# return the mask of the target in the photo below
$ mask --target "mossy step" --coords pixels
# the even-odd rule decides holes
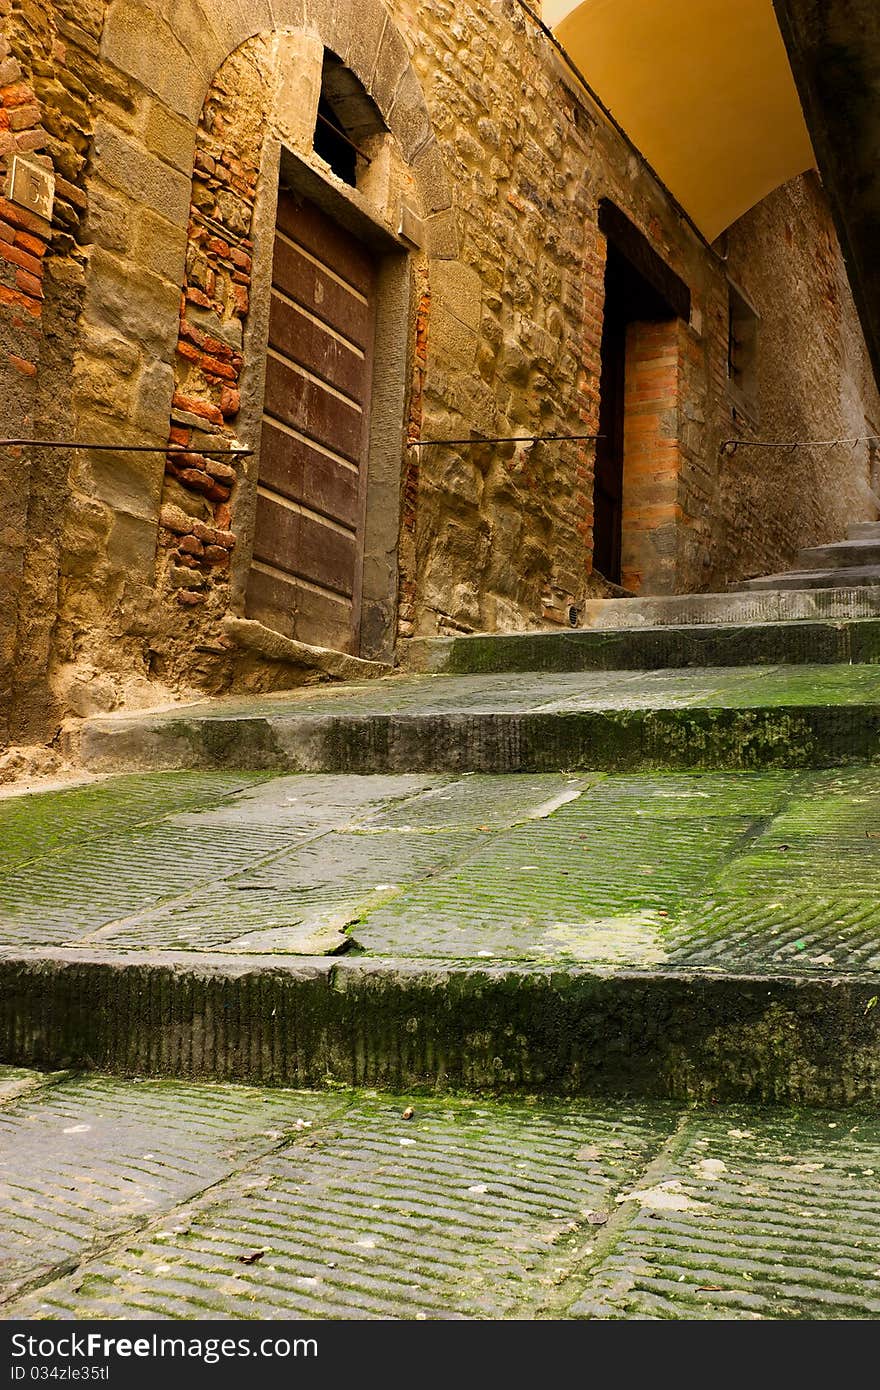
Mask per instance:
[[[139,1075],[313,1085],[325,1083],[579,1094],[629,1091],[643,1095],[830,1103],[880,1100],[876,1061],[880,1030],[880,772],[859,768],[828,772],[634,776],[556,773],[538,777],[141,775],[6,800],[0,806],[0,1062],[20,1066],[105,1069]]]
[[[583,770],[742,769],[831,767],[880,760],[880,664],[787,667],[517,674],[407,676],[355,686],[248,699],[209,701],[156,715],[114,716],[88,721],[80,733],[79,755],[87,768],[97,772],[202,769],[370,773],[467,771],[496,773]]]
[[[849,621],[794,621],[733,624],[719,623],[643,626],[496,635],[485,634],[414,640],[407,653],[407,667],[413,671],[458,674],[523,671],[653,670],[789,664],[827,664],[880,661],[880,618]]]

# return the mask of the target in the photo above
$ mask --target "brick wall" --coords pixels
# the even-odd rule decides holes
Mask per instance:
[[[198,448],[231,449],[236,442],[235,423],[241,404],[243,326],[249,312],[253,246],[251,234],[261,148],[272,97],[273,60],[267,41],[256,38],[228,60],[215,77],[202,108],[196,142],[169,441],[175,450],[167,455],[161,514],[159,584],[170,600],[186,611],[207,606],[215,621],[228,607],[229,562],[234,544],[231,502],[237,476],[236,460],[205,456]]]
[[[678,566],[677,539],[681,517],[680,492],[681,459],[680,448],[680,324],[676,321],[632,324],[627,333],[624,415],[624,480],[622,585],[636,593],[662,594],[675,592]]]

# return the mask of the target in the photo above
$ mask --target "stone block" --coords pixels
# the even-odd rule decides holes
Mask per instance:
[[[271,0],[272,21],[267,27],[271,30],[300,29],[309,28],[316,32],[322,12],[328,8],[332,0],[327,0],[327,4],[323,4],[321,0]]]
[[[435,305],[431,315],[430,332],[431,348],[446,365],[459,370],[472,371],[476,358],[478,338],[474,331],[439,305]]]
[[[388,22],[386,7],[376,0],[362,0],[353,11],[347,64],[360,80],[368,91],[372,91],[372,82],[382,38]]]
[[[79,354],[74,362],[73,375],[74,389],[79,397],[88,401],[92,409],[124,421],[129,419],[133,408],[131,379],[117,370],[112,358],[104,357],[97,359],[85,354]]]
[[[170,222],[163,216],[145,208],[137,214],[133,248],[135,258],[139,264],[176,285],[182,285],[184,276],[186,248],[186,228]]]
[[[152,582],[155,568],[157,541],[157,524],[154,518],[146,518],[121,511],[113,513],[107,544],[108,559],[115,569],[122,570],[146,583]]]
[[[180,287],[129,261],[125,261],[99,248],[92,248],[83,314],[85,322],[116,331],[124,338],[166,361],[171,361],[178,338]]]
[[[386,117],[389,127],[397,140],[404,158],[410,163],[431,137],[432,130],[423,92],[411,66],[404,76],[397,91],[393,107]]]
[[[94,179],[90,188],[89,205],[85,223],[85,236],[87,240],[114,252],[124,252],[129,249],[132,211],[130,203]]]
[[[436,260],[456,260],[459,254],[459,238],[457,216],[454,209],[450,208],[426,218],[422,223],[425,238],[424,245],[429,257]]]
[[[151,434],[160,435],[167,432],[169,426],[172,396],[174,391],[174,370],[170,364],[159,361],[152,361],[143,369],[138,383],[135,416],[138,423],[144,426]]]
[[[146,207],[181,225],[185,225],[189,213],[191,182],[190,177],[164,163],[144,147],[135,143],[104,120],[99,120],[95,131],[93,156],[95,170],[104,182],[122,191],[138,204]]]
[[[352,32],[359,0],[309,0],[308,6],[310,21],[321,37],[326,47],[339,57],[342,62],[347,64]]]
[[[213,21],[216,7],[207,0],[203,3],[199,0],[149,0],[150,8],[172,31],[179,42],[206,75],[210,79],[229,54],[225,38],[218,33]]]
[[[431,286],[433,301],[475,333],[479,330],[481,318],[482,284],[479,274],[475,270],[461,262],[440,262],[432,269]]]
[[[452,206],[452,194],[448,176],[440,147],[436,139],[431,138],[418,153],[410,166],[420,193],[423,215],[445,211]]]
[[[87,354],[93,358],[103,358],[111,361],[115,373],[130,376],[140,362],[140,353],[134,344],[111,332],[107,332],[85,325],[82,332],[82,343]]]
[[[161,101],[150,101],[144,135],[146,147],[165,163],[173,166],[189,179],[192,173],[195,148],[195,128],[192,122],[178,115]]]
[[[272,32],[276,27],[276,20],[273,14],[270,0],[216,0],[211,9],[211,23],[226,54],[230,54],[249,38],[257,34]]]
[[[312,149],[321,85],[324,45],[319,37],[302,33],[278,35],[278,81],[273,116],[279,138],[284,142],[307,153]]]
[[[393,24],[389,21],[384,31],[374,69],[371,86],[371,92],[379,108],[384,112],[391,109],[401,83],[410,65],[410,56],[405,44]]]
[[[209,64],[197,61],[178,40],[171,28],[149,10],[134,3],[120,3],[110,9],[102,38],[101,57],[164,101],[173,111],[196,122],[200,113],[212,68]]]
[[[149,519],[157,517],[164,472],[164,456],[161,452],[147,453],[81,450],[76,471],[78,488],[87,496],[106,505],[114,512],[123,512]],[[80,437],[95,443],[118,444],[125,443],[140,444],[149,443],[143,432],[97,415],[89,414],[80,419]]]

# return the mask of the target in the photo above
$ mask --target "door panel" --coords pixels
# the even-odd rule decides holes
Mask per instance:
[[[359,513],[359,469],[351,466],[333,466],[343,461],[300,435],[285,429],[277,422],[266,419],[263,426],[260,466],[260,479],[262,485],[291,500],[299,500],[309,507],[351,528],[357,528]]]
[[[363,349],[369,334],[370,316],[369,305],[364,296],[307,253],[301,250],[290,240],[276,233],[273,280],[274,286]]]
[[[259,480],[252,565],[246,599],[246,614],[297,640],[347,651],[357,651],[363,543],[364,490],[368,450],[375,273],[372,257],[363,245],[315,206],[281,192],[275,242]]]

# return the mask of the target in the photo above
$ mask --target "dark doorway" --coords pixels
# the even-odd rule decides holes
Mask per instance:
[[[601,357],[599,439],[597,443],[594,488],[594,539],[593,566],[606,580],[619,585],[621,578],[622,519],[623,515],[625,399],[627,358],[627,334],[631,323],[667,321],[675,316],[669,304],[614,245],[609,243],[605,282],[605,305]]]
[[[621,574],[628,329],[637,322],[667,322],[681,316],[686,322],[690,314],[690,291],[683,281],[665,264],[641,232],[612,204],[605,200],[600,204],[599,225],[608,240],[605,286],[605,303],[601,357],[599,439],[597,443],[594,484],[594,569],[612,583],[620,584]]]

